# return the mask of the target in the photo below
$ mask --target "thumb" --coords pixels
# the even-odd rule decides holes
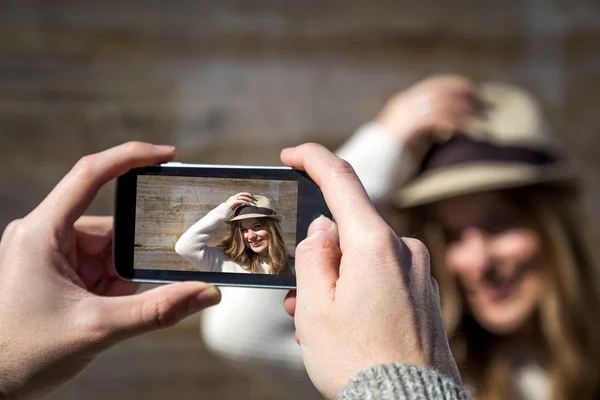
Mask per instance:
[[[172,326],[187,317],[201,310],[220,303],[221,294],[218,288],[202,282],[183,282],[159,287],[136,295],[119,297],[108,299],[107,322],[110,337],[121,340],[154,330]]]
[[[311,223],[308,232],[307,238],[296,247],[296,266],[297,296],[300,302],[307,300],[321,302],[328,298],[332,300],[333,290],[339,277],[339,270],[341,255],[341,251],[339,247],[339,236],[337,226],[334,222],[322,216]]]

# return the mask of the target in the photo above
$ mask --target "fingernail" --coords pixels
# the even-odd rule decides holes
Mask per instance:
[[[219,289],[213,286],[208,286],[195,295],[192,307],[197,310],[202,309],[219,303],[221,299],[221,293]]]
[[[286,155],[284,154],[293,150],[293,147],[287,147],[283,149],[282,149],[280,153],[280,156],[284,157],[282,156]]]
[[[171,145],[153,145],[157,150],[162,151],[174,151],[175,149],[175,147]]]
[[[332,226],[333,222],[324,215],[321,215],[313,221],[310,225],[308,229],[307,237],[312,236],[320,232],[324,232],[329,230]]]

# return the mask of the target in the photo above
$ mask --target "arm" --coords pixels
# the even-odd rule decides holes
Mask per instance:
[[[469,400],[464,390],[451,379],[443,376],[432,370],[417,367],[412,365],[397,363],[384,365],[379,365],[362,371],[349,382],[339,396],[338,400],[370,399],[393,400],[434,399],[457,400]]]
[[[233,212],[227,204],[222,203],[203,217],[188,229],[180,238],[177,242],[175,247],[175,251],[191,263],[206,272],[221,272],[222,265],[225,260],[225,254],[221,248],[213,248],[207,246],[208,241],[217,230],[222,227],[226,220],[230,218]]]
[[[360,127],[357,131],[341,148],[337,150],[336,155],[350,163],[364,186],[371,200],[378,205],[387,200],[406,182],[413,172],[416,166],[412,156],[403,144],[401,140],[387,132],[382,126],[375,122],[371,122]]]

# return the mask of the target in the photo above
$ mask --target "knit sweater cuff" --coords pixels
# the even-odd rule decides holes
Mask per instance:
[[[342,400],[369,399],[396,400],[427,400],[432,399],[455,400],[468,400],[468,397],[462,388],[451,379],[443,376],[434,371],[406,364],[394,363],[383,365],[379,365],[362,371],[348,383],[337,399]]]

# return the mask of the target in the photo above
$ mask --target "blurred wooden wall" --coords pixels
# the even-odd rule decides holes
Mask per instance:
[[[596,89],[600,83],[600,4],[595,0],[411,1],[308,0],[300,2],[223,0],[218,2],[178,0],[168,2],[133,0],[47,1],[7,0],[0,2],[0,132],[4,143],[0,150],[4,168],[0,169],[0,226],[30,210],[80,156],[131,139],[176,144],[182,161],[279,164],[278,152],[282,147],[314,140],[335,148],[358,126],[373,117],[393,92],[433,72],[460,72],[477,79],[510,81],[526,87],[542,100],[548,116],[569,153],[578,159],[597,199],[600,193],[599,164],[600,93]],[[94,206],[92,212],[108,212],[111,202],[108,190]]]

